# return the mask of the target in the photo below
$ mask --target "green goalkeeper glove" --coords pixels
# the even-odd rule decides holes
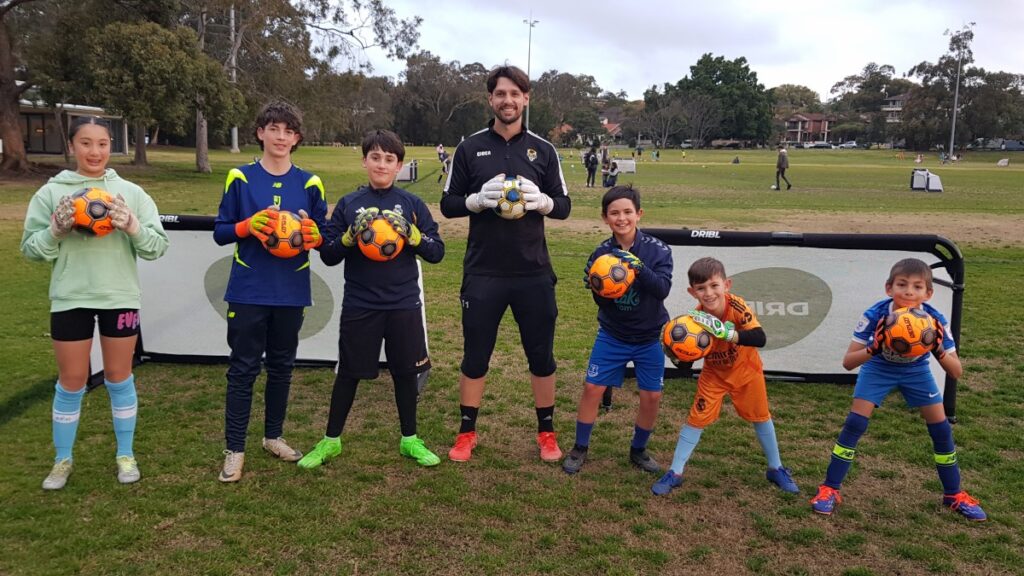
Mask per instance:
[[[638,273],[643,269],[644,265],[642,261],[636,256],[633,253],[616,248],[611,251],[611,253],[622,260],[633,270]]]
[[[706,312],[695,310],[690,310],[689,315],[706,330],[716,338],[727,341],[733,341],[736,335],[736,331],[732,322],[724,322],[712,315]]]
[[[422,239],[421,232],[415,224],[409,222],[402,214],[389,210],[383,210],[381,214],[392,226],[398,234],[407,239],[409,245],[415,247],[419,245]]]
[[[367,229],[372,221],[379,216],[380,212],[378,208],[374,207],[368,207],[359,212],[356,218],[346,231],[341,238],[341,243],[347,247],[355,246],[358,236]]]

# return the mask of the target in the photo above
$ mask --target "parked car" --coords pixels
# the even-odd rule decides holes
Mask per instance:
[[[805,143],[805,148],[826,149],[832,149],[833,145],[826,141],[816,141],[810,142]]]
[[[691,149],[694,147],[692,141],[690,140],[684,140],[680,145],[681,150],[682,149]]]
[[[1003,141],[1001,146],[1001,150],[1010,151],[1024,151],[1024,140],[1015,140],[1007,139]]]
[[[851,140],[838,145],[837,148],[842,149],[855,149],[859,147],[856,141]]]

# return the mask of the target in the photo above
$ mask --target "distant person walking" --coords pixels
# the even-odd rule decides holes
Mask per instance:
[[[599,161],[596,153],[596,149],[592,147],[588,153],[587,152],[584,158],[584,162],[587,172],[587,176],[586,187],[595,187],[596,172],[597,172]]]
[[[786,177],[785,173],[789,166],[788,154],[786,148],[780,145],[778,148],[778,152],[775,189],[780,191],[780,176],[787,184],[787,190],[791,189],[792,185]]]

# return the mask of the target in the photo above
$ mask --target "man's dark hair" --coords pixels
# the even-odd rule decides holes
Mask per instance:
[[[691,286],[703,283],[709,280],[715,276],[719,276],[723,280],[727,279],[725,268],[723,262],[711,257],[704,257],[695,261],[688,270],[688,279]]]
[[[264,145],[257,135],[259,129],[264,128],[271,124],[282,123],[299,135],[299,141],[292,147],[291,151],[294,152],[303,139],[301,130],[302,124],[302,114],[296,107],[284,100],[278,100],[267,103],[260,111],[255,120],[253,133],[259,143],[260,149],[264,150]]]
[[[362,150],[363,158],[366,158],[369,152],[375,149],[381,150],[382,152],[395,154],[400,162],[404,161],[405,149],[403,144],[397,134],[388,130],[374,130],[366,133],[362,142]]]
[[[602,199],[602,215],[606,217],[608,206],[613,202],[620,199],[628,199],[633,203],[635,210],[639,211],[641,207],[640,200],[640,194],[639,190],[634,188],[631,184],[611,187],[604,195]]]
[[[70,126],[68,134],[68,142],[72,141],[74,137],[81,128],[86,125],[97,125],[105,128],[109,136],[113,138],[111,125],[109,121],[103,118],[95,116],[79,116],[74,119]]]
[[[891,269],[886,284],[887,288],[891,287],[894,281],[896,276],[919,276],[924,279],[928,290],[933,290],[933,273],[929,265],[921,260],[914,258],[908,258],[898,261]]]
[[[530,80],[526,73],[522,70],[515,66],[504,65],[492,69],[488,76],[486,85],[488,93],[493,93],[497,84],[499,78],[503,77],[508,79],[512,82],[524,93],[530,93]]]

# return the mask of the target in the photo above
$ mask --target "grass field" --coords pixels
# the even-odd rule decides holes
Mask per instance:
[[[975,154],[957,166],[939,166],[933,156],[924,164],[941,175],[947,192],[930,194],[907,191],[911,162],[880,151],[794,150],[791,159],[792,192],[773,192],[774,152],[671,151],[619,182],[634,182],[644,191],[645,226],[803,231],[935,233],[954,239],[965,253],[967,272],[961,352],[964,365],[955,430],[965,487],[981,499],[992,520],[975,526],[940,508],[929,435],[918,415],[893,396],[873,419],[844,492],[845,503],[831,519],[814,516],[806,502],[823,476],[833,442],[849,406],[849,387],[815,384],[770,384],[769,391],[782,454],[805,494],[786,496],[764,481],[763,457],[752,430],[729,407],[707,432],[686,470],[686,484],[665,500],[649,496],[653,479],[630,467],[626,456],[637,400],[630,383],[595,428],[590,462],[575,478],[536,459],[534,414],[515,325],[508,318],[502,327],[480,418],[481,444],[470,463],[425,470],[398,456],[398,425],[389,377],[363,383],[345,432],[343,456],[310,474],[261,454],[262,393],[256,393],[244,480],[235,486],[215,481],[222,459],[224,366],[143,365],[137,369],[140,409],[136,448],[144,480],[124,487],[115,482],[109,402],[102,389],[86,395],[75,453],[75,472],[64,491],[45,494],[38,486],[52,463],[49,420],[55,369],[48,332],[47,267],[26,261],[17,250],[26,203],[42,180],[0,181],[0,264],[5,271],[6,327],[0,335],[9,373],[0,389],[0,429],[6,442],[0,484],[0,574],[845,574],[1024,574],[1024,391],[1024,342],[1019,294],[1024,293],[1024,155],[1009,168],[994,167],[999,155]],[[607,231],[598,218],[601,189],[583,189],[584,171],[568,159],[564,167],[573,198],[573,216],[548,228],[560,308],[555,354],[559,362],[556,424],[564,450],[571,446],[575,409],[596,325],[594,305],[576,278],[586,257]],[[462,343],[457,299],[466,224],[439,219],[449,250],[443,263],[424,267],[433,372],[419,411],[420,436],[440,455],[447,451],[458,423],[457,375]],[[213,152],[214,175],[196,175],[191,150],[159,148],[150,152],[151,168],[137,169],[118,158],[113,167],[148,190],[164,213],[214,214],[226,171],[259,151]],[[306,451],[322,436],[333,374],[326,370],[296,370],[285,433],[291,444]],[[303,147],[294,160],[323,177],[331,204],[365,179],[356,150]],[[669,381],[651,450],[667,465],[695,388],[694,381]],[[415,148],[408,157],[421,159],[420,181],[407,187],[435,207],[440,194],[433,149]],[[881,292],[882,277],[868,287]]]

